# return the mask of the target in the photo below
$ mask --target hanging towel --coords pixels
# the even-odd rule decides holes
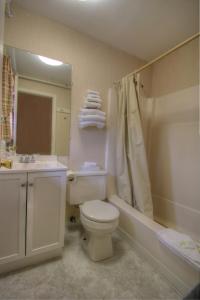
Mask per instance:
[[[81,128],[85,128],[91,126],[96,126],[97,128],[101,129],[105,127],[105,123],[101,122],[90,121],[86,122],[87,121],[82,121],[81,123],[80,121],[79,127]]]
[[[85,108],[93,108],[98,109],[96,108],[101,108],[101,104],[96,102],[95,103],[93,102],[85,101],[84,109]]]
[[[105,116],[93,115],[89,115],[85,116],[79,115],[79,118],[80,122],[85,121],[93,121],[97,122],[95,121],[105,122],[106,119]]]
[[[200,241],[198,242],[194,241],[191,237],[185,234],[180,233],[172,229],[163,229],[157,233],[159,239],[161,243],[162,243],[172,251],[180,257],[181,257],[187,261],[188,261],[194,265],[200,270]]]
[[[92,108],[88,109],[84,108],[86,109],[81,109],[80,112],[81,115],[92,115],[90,114],[95,115],[99,115],[106,116],[106,113],[97,109],[90,109]]]

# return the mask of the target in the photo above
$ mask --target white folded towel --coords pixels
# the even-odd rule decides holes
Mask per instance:
[[[81,170],[84,171],[100,171],[100,167],[99,166],[95,166],[87,167],[81,166]]]
[[[85,97],[85,100],[89,102],[102,103],[102,99],[100,98],[95,98]]]
[[[92,102],[86,101],[85,102],[84,108],[95,108],[96,109],[101,108],[101,104],[96,102]]]
[[[84,162],[81,167],[81,170],[92,171],[96,171],[100,170],[100,166],[95,162]]]
[[[87,116],[83,115],[79,115],[79,118],[80,122],[84,121],[88,122],[86,121],[93,121],[97,122],[95,121],[99,122],[97,121],[105,122],[106,119],[105,116],[95,115],[85,115]]]
[[[79,127],[82,128],[88,127],[91,126],[95,126],[100,129],[104,128],[105,127],[105,123],[101,122],[89,121],[88,122],[84,121],[82,122],[80,122]]]
[[[89,161],[85,161],[82,166],[85,167],[97,166],[99,165],[95,162],[89,162],[91,161],[87,162]]]
[[[99,115],[106,116],[106,113],[97,109],[90,109],[92,108],[88,109],[84,108],[86,109],[81,109],[80,111],[80,115],[92,115],[90,114],[95,115]]]
[[[94,99],[101,99],[100,95],[92,94],[93,93],[88,93],[86,96],[86,97]]]
[[[188,261],[192,263],[200,270],[200,242],[196,241],[195,241],[189,236],[185,234],[181,233],[178,232],[172,229],[164,229],[156,233],[157,234],[159,239],[164,245],[170,249],[179,256]]]
[[[100,96],[100,93],[99,92],[94,90],[88,89],[87,92],[87,94],[91,94]]]

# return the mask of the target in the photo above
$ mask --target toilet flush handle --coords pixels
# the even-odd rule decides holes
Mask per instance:
[[[68,170],[67,177],[68,181],[71,182],[76,182],[77,180],[77,176],[76,178],[75,172],[74,172],[70,170],[69,172]]]

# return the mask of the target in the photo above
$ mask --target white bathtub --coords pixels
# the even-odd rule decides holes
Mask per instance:
[[[156,233],[159,230],[164,229],[161,225],[148,218],[126,203],[116,195],[112,195],[109,199],[109,202],[116,206],[120,212],[120,222],[119,226],[120,230],[124,236],[128,239],[135,248],[139,249],[140,253],[148,259],[150,263],[157,267],[163,274],[173,285],[182,295],[185,295],[189,289],[193,288],[196,284],[200,282],[200,274],[195,268],[173,253],[159,242]]]

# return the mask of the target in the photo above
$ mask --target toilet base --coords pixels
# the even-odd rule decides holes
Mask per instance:
[[[95,261],[95,262],[107,259],[113,256],[112,236],[111,234],[101,235],[95,235],[91,233],[86,233],[86,240],[83,241],[83,244],[84,248],[87,252],[91,260]]]
[[[119,220],[117,219],[110,222],[97,222],[90,220],[87,218],[82,214],[81,215],[81,220],[85,233],[84,237],[86,239],[83,244],[85,244],[85,248],[91,260],[95,261],[99,261],[107,259],[113,256],[112,234],[114,232],[118,225]]]

